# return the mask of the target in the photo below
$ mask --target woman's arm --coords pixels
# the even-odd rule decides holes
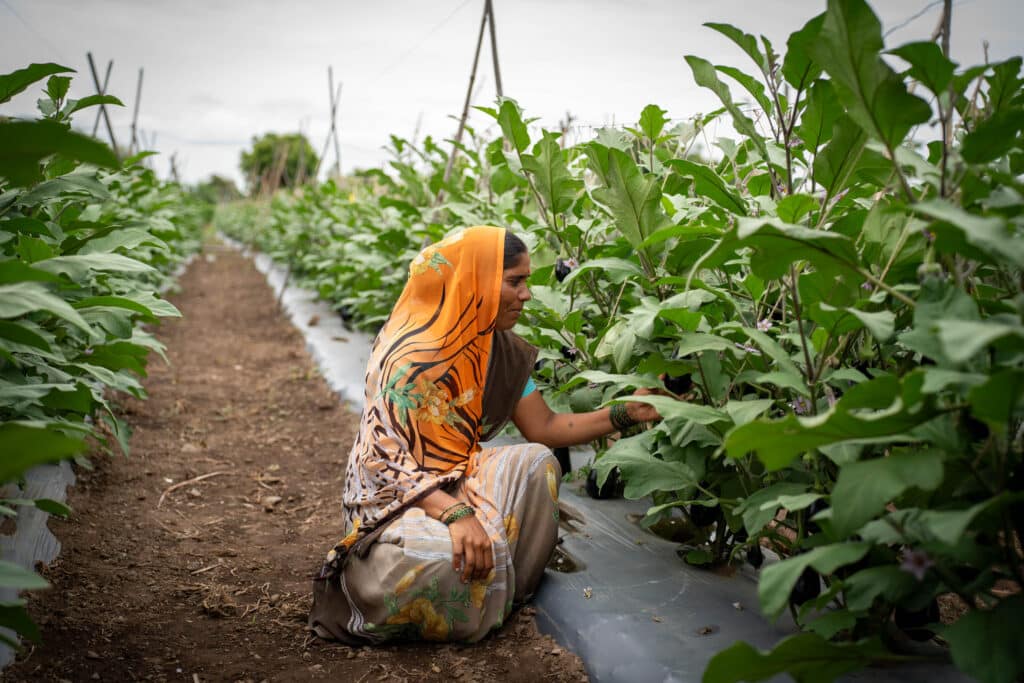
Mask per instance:
[[[557,413],[551,410],[539,391],[534,391],[518,401],[513,413],[512,420],[521,433],[528,441],[540,443],[552,448],[588,443],[599,437],[618,431],[611,423],[611,408],[604,408],[584,413]],[[626,405],[628,416],[636,423],[661,419],[656,410],[648,404],[629,401]],[[635,392],[639,395],[652,392],[642,389]]]

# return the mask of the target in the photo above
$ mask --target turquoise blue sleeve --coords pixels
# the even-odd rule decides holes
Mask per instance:
[[[537,387],[532,377],[529,377],[522,393],[521,399],[536,391]]]

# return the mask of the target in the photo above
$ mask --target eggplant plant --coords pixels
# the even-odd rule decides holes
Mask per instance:
[[[142,326],[180,313],[158,293],[171,282],[173,270],[198,248],[201,210],[179,187],[162,182],[140,163],[148,152],[121,162],[108,146],[69,128],[74,113],[96,104],[121,105],[113,96],[68,97],[71,70],[56,64],[35,64],[0,77],[0,104],[46,78],[38,120],[0,119],[0,454],[0,480],[5,492],[0,499],[0,516],[15,517],[19,507],[31,506],[66,517],[70,509],[54,500],[24,498],[17,487],[30,467],[83,455],[91,438],[106,452],[117,446],[127,455],[129,429],[114,410],[114,391],[145,397],[138,378],[144,375],[149,352],[163,353],[163,346]],[[38,639],[38,630],[26,614],[23,599],[0,603],[0,625],[22,636]],[[0,560],[0,582],[13,589],[39,589],[49,585],[42,577],[6,560]],[[16,648],[18,642],[0,633],[0,640]]]

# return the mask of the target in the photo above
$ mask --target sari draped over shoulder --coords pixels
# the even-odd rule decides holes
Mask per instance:
[[[480,442],[495,435],[510,417],[532,370],[537,350],[512,333],[494,330],[500,299],[505,231],[499,227],[477,226],[460,230],[422,251],[411,263],[408,282],[372,347],[366,375],[365,405],[347,466],[343,506],[346,534],[330,551],[315,583],[310,627],[321,636],[352,642],[378,641],[393,637],[476,640],[504,620],[514,599],[526,599],[539,580],[557,536],[557,463],[547,449],[534,443],[513,447],[481,449]],[[449,529],[413,504],[438,488],[473,505],[492,542],[496,564],[490,580],[460,592],[458,577],[452,569]],[[526,527],[537,528],[537,533],[524,534]],[[517,573],[516,563],[529,569]]]

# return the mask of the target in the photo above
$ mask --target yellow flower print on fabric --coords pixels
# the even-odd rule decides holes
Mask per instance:
[[[449,398],[448,391],[421,377],[416,384],[416,391],[417,407],[411,412],[417,420],[440,424],[446,423],[451,424],[462,420],[452,409],[469,404],[475,397],[477,390],[473,388],[468,389],[453,400]]]
[[[469,589],[470,595],[470,603],[477,609],[481,609],[483,606],[488,586],[493,582],[496,572],[492,569],[486,579],[472,582]]]
[[[553,501],[558,502],[558,477],[553,465],[548,463],[546,473],[549,492]]]
[[[417,382],[417,408],[412,411],[413,416],[418,420],[438,424],[446,423],[448,420],[451,404],[448,394],[444,389],[438,387],[432,382],[425,378],[420,378]]]
[[[509,515],[504,518],[504,524],[506,535],[507,544],[514,544],[519,535],[519,525],[514,515]]]
[[[406,572],[405,574],[397,583],[394,589],[394,593],[396,596],[402,593],[412,586],[420,573],[426,566],[426,564],[421,564]]]
[[[395,614],[389,617],[386,623],[390,625],[415,624],[420,627],[422,637],[427,640],[442,641],[448,639],[449,625],[443,616],[437,613],[432,602],[423,596],[406,604]]]
[[[414,258],[410,265],[410,274],[413,276],[421,275],[431,269],[438,273],[443,265],[451,266],[451,263],[439,252],[438,245],[434,245],[424,250]]]

